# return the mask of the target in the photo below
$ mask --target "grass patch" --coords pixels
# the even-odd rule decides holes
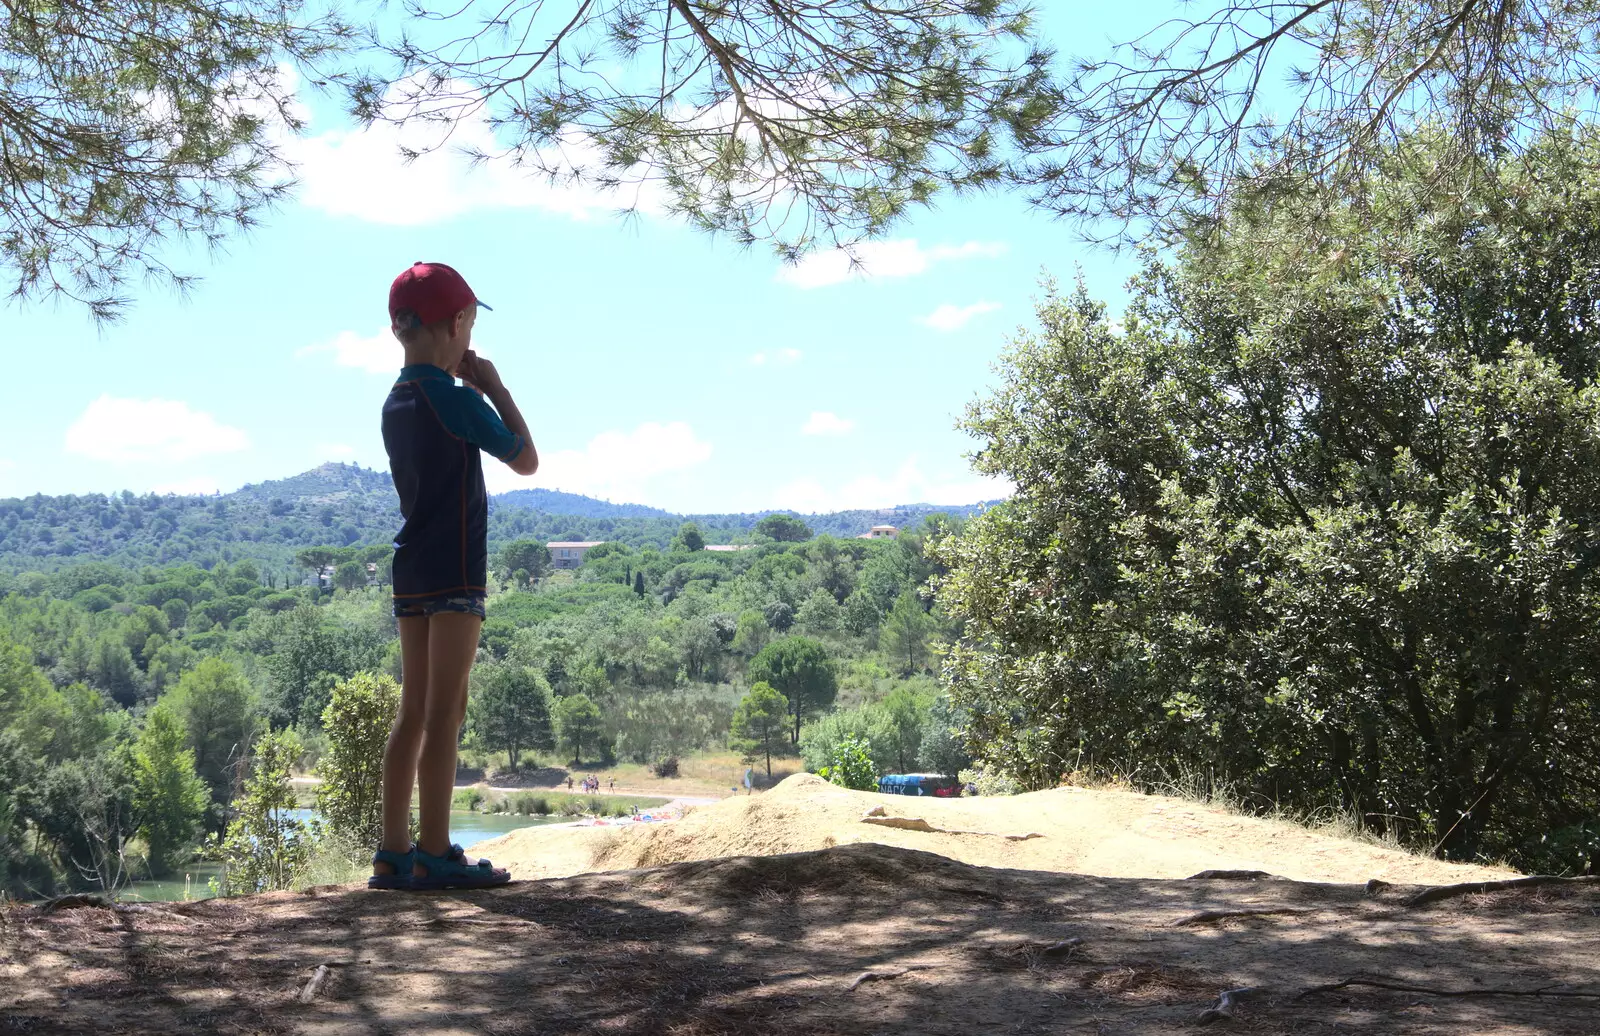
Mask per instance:
[[[541,791],[521,791],[508,793],[486,803],[482,811],[486,812],[534,816],[589,816],[616,817],[630,815],[635,808],[641,813],[649,812],[665,804],[670,800],[662,798],[616,795],[588,795]]]

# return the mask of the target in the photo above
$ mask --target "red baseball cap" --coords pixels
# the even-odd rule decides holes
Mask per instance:
[[[464,279],[454,268],[442,263],[417,262],[397,276],[391,286],[389,296],[389,313],[392,321],[399,311],[408,310],[415,313],[420,324],[427,325],[446,319],[474,304],[488,310],[492,308],[480,301]]]

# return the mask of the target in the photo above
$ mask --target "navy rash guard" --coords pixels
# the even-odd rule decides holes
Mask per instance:
[[[404,523],[394,542],[393,587],[397,601],[486,593],[487,495],[483,478],[480,449],[505,462],[514,459],[526,445],[522,437],[510,431],[492,408],[473,390],[456,384],[454,377],[437,366],[421,364],[404,367],[383,406],[382,431]]]

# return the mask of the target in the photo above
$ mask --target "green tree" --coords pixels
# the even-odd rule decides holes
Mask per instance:
[[[290,777],[292,765],[304,751],[300,736],[291,729],[264,734],[256,740],[242,796],[234,803],[235,815],[214,849],[224,865],[219,889],[226,895],[247,894],[290,888],[309,862],[317,835],[315,829],[290,815],[296,804]]]
[[[133,783],[132,808],[137,819],[138,833],[148,846],[148,861],[153,874],[160,876],[171,872],[196,843],[209,802],[208,788],[195,771],[194,752],[188,748],[185,728],[170,706],[160,703],[146,715],[144,728],[133,748],[131,775]]]
[[[523,588],[542,579],[550,570],[551,558],[547,545],[537,540],[520,539],[504,545],[496,555],[495,568],[502,578],[511,579]],[[584,561],[590,561],[587,555]]]
[[[601,739],[603,730],[601,713],[598,707],[586,694],[567,695],[557,700],[552,710],[556,735],[559,743],[570,748],[573,753],[572,766],[581,765],[584,746],[595,747]]]
[[[643,570],[634,572],[633,591],[636,596],[642,598],[646,593]]]
[[[905,773],[914,772],[919,759],[929,707],[928,696],[903,685],[894,689],[874,707],[882,717],[885,746],[894,772]]]
[[[793,744],[799,744],[801,727],[805,718],[832,705],[837,696],[837,682],[833,665],[823,645],[807,638],[796,636],[774,641],[762,649],[751,661],[747,675],[753,684],[765,682],[780,692],[789,703],[793,717]]]
[[[963,741],[961,731],[964,714],[951,705],[948,696],[940,695],[930,704],[923,729],[919,751],[918,764],[920,770],[954,777],[971,767],[972,758]]]
[[[221,658],[212,657],[203,660],[185,674],[162,701],[180,721],[186,730],[197,773],[210,790],[213,808],[209,825],[214,830],[221,830],[221,818],[231,792],[234,767],[246,754],[259,722],[253,691],[243,675],[233,664]]]
[[[833,594],[820,586],[804,602],[796,615],[796,620],[802,630],[813,635],[819,635],[835,632],[839,629],[843,612]]]
[[[552,724],[551,706],[552,694],[546,679],[536,668],[509,663],[480,666],[469,704],[469,729],[483,747],[492,751],[507,751],[510,770],[519,769],[521,752],[529,750],[550,750],[556,747]]]
[[[924,610],[920,600],[914,591],[906,590],[896,600],[894,606],[885,618],[879,634],[879,644],[883,651],[908,675],[921,669],[926,663],[929,652],[928,645],[936,627],[934,621]]]
[[[686,551],[693,552],[703,550],[705,545],[704,537],[698,525],[692,522],[687,522],[682,525],[674,542],[675,547]]]
[[[772,778],[771,761],[773,749],[785,732],[790,704],[786,698],[767,683],[756,682],[741,700],[734,714],[730,731],[729,746],[751,760],[758,754],[764,755],[767,778]]]
[[[734,651],[747,656],[753,656],[759,653],[771,639],[771,630],[760,610],[748,609],[739,614],[736,622],[735,633],[731,646]]]
[[[331,832],[356,845],[377,845],[382,836],[381,789],[383,761],[389,734],[399,709],[401,688],[390,676],[360,673],[335,684],[321,723],[328,744],[316,766],[320,780],[316,792],[316,806]]]
[[[879,774],[870,754],[870,745],[864,740],[851,734],[839,742],[828,764],[820,768],[817,775],[831,783],[854,790],[873,791],[877,789]]]
[[[355,561],[346,561],[339,564],[335,571],[333,582],[337,588],[348,591],[356,589],[366,585],[368,581],[368,574],[364,565]]]
[[[1008,772],[1029,787],[1047,786],[1077,759],[1130,770],[1177,763],[1306,812],[1333,803],[1380,829],[1398,819],[1401,836],[1454,857],[1508,858],[1530,869],[1573,869],[1600,856],[1592,819],[1600,809],[1592,763],[1600,751],[1600,580],[1586,531],[1600,521],[1600,333],[1586,314],[1600,305],[1600,244],[1581,229],[1600,198],[1600,144],[1588,133],[1540,142],[1529,167],[1511,160],[1464,198],[1427,189],[1427,171],[1450,154],[1448,142],[1417,138],[1362,186],[1358,213],[1337,197],[1260,199],[1238,209],[1232,234],[1193,238],[1171,263],[1151,262],[1119,327],[1082,291],[1044,303],[1038,333],[1023,338],[1003,363],[1001,387],[971,409],[966,425],[981,439],[979,471],[1009,477],[1019,489],[938,549],[951,568],[939,596],[967,628],[945,666],[985,768]]]
[[[779,542],[803,542],[812,538],[813,534],[811,529],[802,519],[786,514],[771,514],[758,521],[753,528],[755,532]]]

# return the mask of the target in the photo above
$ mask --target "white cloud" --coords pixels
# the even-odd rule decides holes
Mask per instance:
[[[128,399],[103,395],[92,402],[66,432],[65,451],[96,460],[119,462],[177,462],[207,455],[234,452],[249,448],[249,439],[242,430],[219,423],[211,414],[192,410],[186,402],[157,399]]]
[[[157,495],[210,495],[221,491],[220,483],[216,479],[206,476],[194,477],[154,486],[151,491]]]
[[[868,475],[830,486],[815,478],[797,479],[779,488],[772,506],[804,513],[824,513],[842,510],[886,508],[902,504],[922,503],[954,505],[1004,498],[1013,491],[1007,482],[964,473],[958,476],[930,476],[922,471],[917,456],[911,456],[889,478]]]
[[[612,430],[596,436],[582,449],[565,449],[542,455],[539,470],[532,479],[524,479],[500,464],[485,463],[486,479],[492,492],[503,492],[514,489],[540,487],[593,496],[620,502],[639,502],[660,497],[651,491],[661,476],[675,474],[707,462],[713,451],[712,445],[697,438],[689,423],[678,421],[665,423],[647,422],[630,431]]]
[[[923,248],[915,238],[883,241],[866,241],[850,247],[811,253],[795,264],[782,267],[776,275],[775,280],[803,289],[810,289],[868,277],[905,277],[921,274],[937,263],[978,258],[992,259],[1004,255],[1009,248],[1005,243],[972,241],[957,245],[939,245]]]
[[[811,413],[808,420],[801,428],[802,434],[812,436],[842,436],[848,434],[854,427],[854,421],[841,418],[832,412],[818,411]]]
[[[952,332],[963,327],[975,317],[1001,308],[999,303],[988,301],[982,301],[961,308],[952,304],[944,304],[938,307],[929,315],[920,319],[919,323],[930,328],[943,332]]]
[[[386,329],[365,338],[351,331],[344,331],[330,341],[304,347],[296,351],[296,357],[304,357],[331,352],[337,365],[357,369],[376,374],[395,374],[404,364],[404,356],[402,348],[391,332]]]
[[[538,168],[518,168],[508,156],[474,165],[469,153],[496,155],[504,151],[482,109],[460,116],[447,131],[443,116],[460,114],[474,105],[476,96],[461,84],[450,80],[419,102],[403,101],[406,92],[417,90],[417,79],[393,87],[389,103],[413,116],[403,127],[381,122],[365,128],[333,129],[281,142],[301,183],[299,201],[323,212],[382,224],[416,226],[451,219],[477,209],[534,208],[582,220],[632,207],[653,215],[666,211],[659,188],[651,184],[607,189],[572,177],[573,170],[598,170],[601,165],[599,150],[575,133],[539,155],[541,163],[566,172],[553,183]],[[408,162],[403,152],[420,152]]]
[[[317,445],[316,450],[319,457],[338,460],[346,460],[355,456],[356,451],[351,445],[339,443],[322,443]]]
[[[801,350],[794,348],[783,348],[769,351],[765,350],[757,352],[750,357],[748,363],[753,366],[790,366],[799,362],[803,355]]]

